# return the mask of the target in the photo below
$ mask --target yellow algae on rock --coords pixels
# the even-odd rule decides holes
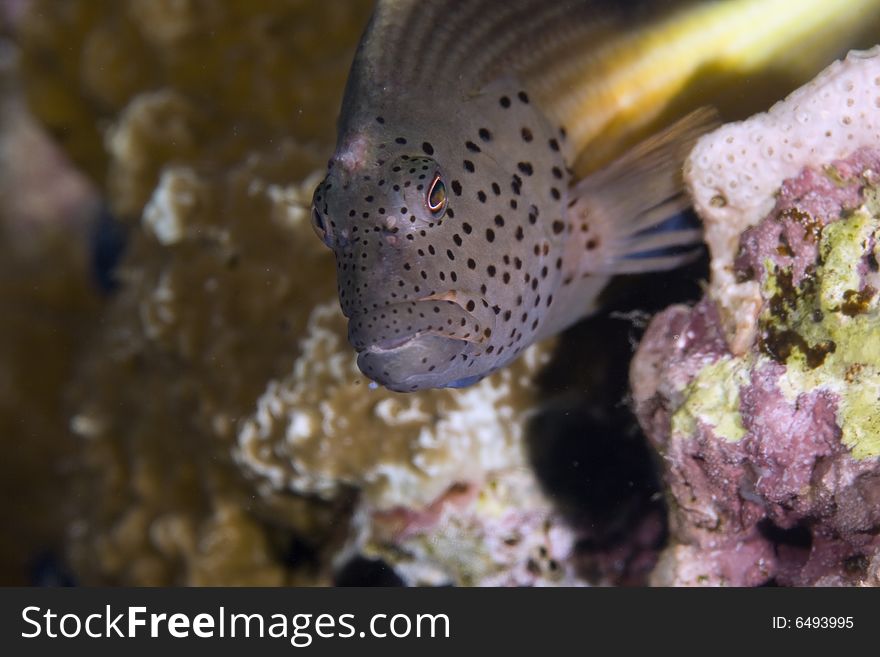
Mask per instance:
[[[746,433],[740,415],[740,387],[748,383],[748,365],[729,357],[723,357],[716,362],[703,368],[682,393],[684,401],[671,417],[672,432],[687,436],[694,433],[697,420],[713,427],[718,436],[732,442],[740,440]]]
[[[787,374],[780,382],[782,390],[792,402],[805,390],[828,390],[838,397],[837,422],[841,430],[841,442],[851,450],[854,459],[859,460],[880,456],[880,411],[876,405],[880,395],[880,309],[875,289],[863,284],[858,264],[871,255],[875,237],[880,231],[880,205],[874,199],[848,216],[823,228],[819,244],[820,262],[814,274],[814,288],[798,289],[788,317],[774,317],[768,309],[761,315],[761,325],[767,330],[795,332],[809,346],[828,345],[818,364],[798,347],[786,358]],[[768,281],[775,281],[784,273],[770,265]],[[865,196],[875,197],[876,193],[870,189]]]

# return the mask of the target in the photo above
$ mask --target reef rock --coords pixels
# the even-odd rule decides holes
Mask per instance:
[[[790,585],[877,584],[876,564],[880,550],[880,286],[878,267],[880,224],[880,50],[851,54],[765,114],[725,126],[700,140],[691,155],[686,172],[700,216],[704,219],[712,258],[712,280],[705,298],[694,307],[674,306],[653,318],[631,366],[632,391],[639,422],[663,458],[670,510],[671,541],[653,574],[654,583],[756,585],[771,582]]]

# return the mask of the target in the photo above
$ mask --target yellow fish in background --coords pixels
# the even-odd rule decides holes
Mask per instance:
[[[656,2],[597,0],[379,0],[356,55],[342,107],[336,151],[313,199],[312,222],[320,238],[336,254],[339,297],[362,372],[398,392],[470,384],[510,362],[530,344],[560,331],[595,310],[597,296],[614,274],[670,269],[691,258],[701,232],[666,222],[687,207],[680,180],[681,162],[694,141],[716,121],[709,104],[728,119],[762,109],[822,69],[880,23],[880,0],[724,0],[705,2]]]

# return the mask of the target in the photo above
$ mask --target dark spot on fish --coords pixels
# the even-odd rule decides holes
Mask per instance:
[[[451,183],[451,187],[454,193],[459,197],[462,193],[462,188],[460,182],[454,179]]]
[[[404,137],[399,137],[395,139],[396,144],[404,145],[408,142],[407,141]],[[404,159],[409,159],[405,157]]]
[[[519,162],[517,166],[520,171],[524,174],[529,176],[533,175],[533,167],[531,163],[527,162]]]
[[[429,143],[425,141],[422,145],[422,150],[428,155],[432,155],[434,154],[434,150],[433,146]]]
[[[475,167],[472,161],[468,160],[464,160],[463,163],[465,170],[471,173],[475,172]]]
[[[565,226],[564,222],[560,221],[561,220],[557,220],[552,223],[552,229],[555,234],[559,234],[564,231]]]
[[[478,133],[481,139],[485,142],[491,141],[492,137],[491,132],[485,128],[481,128]]]
[[[511,102],[510,98],[506,96],[502,96],[499,100],[501,107],[506,109],[510,107],[511,106]]]
[[[490,229],[492,228],[487,228],[485,233],[486,239],[490,243],[494,242],[495,236],[494,230]]]
[[[495,216],[494,221],[495,225],[498,227],[503,227],[505,224],[504,219],[500,214]]]
[[[471,141],[467,141],[465,144],[466,148],[471,152],[476,153],[480,153],[481,149],[476,144]]]
[[[527,127],[523,127],[521,130],[521,134],[523,141],[529,143],[533,141],[533,134],[531,130]]]

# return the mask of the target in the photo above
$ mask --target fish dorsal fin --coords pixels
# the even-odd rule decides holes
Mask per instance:
[[[661,4],[641,0],[379,0],[361,46],[356,64],[361,81],[392,92],[406,91],[448,91],[450,81],[462,86],[463,92],[475,91],[498,75],[541,66],[541,59],[553,60],[579,43],[599,44],[613,38],[626,26],[645,21],[657,11],[650,8]],[[680,0],[671,4],[690,4]]]
[[[507,0],[379,0],[358,52],[349,82],[349,98],[387,96],[392,99],[414,96],[427,103],[451,94],[470,95],[501,75],[515,76],[552,123],[566,127],[574,170],[579,176],[594,171],[645,137],[699,106],[710,104],[723,108],[727,120],[759,111],[809,78],[846,48],[872,44],[880,18],[880,0],[798,0]],[[748,97],[725,97],[725,90],[741,88],[748,81]]]

